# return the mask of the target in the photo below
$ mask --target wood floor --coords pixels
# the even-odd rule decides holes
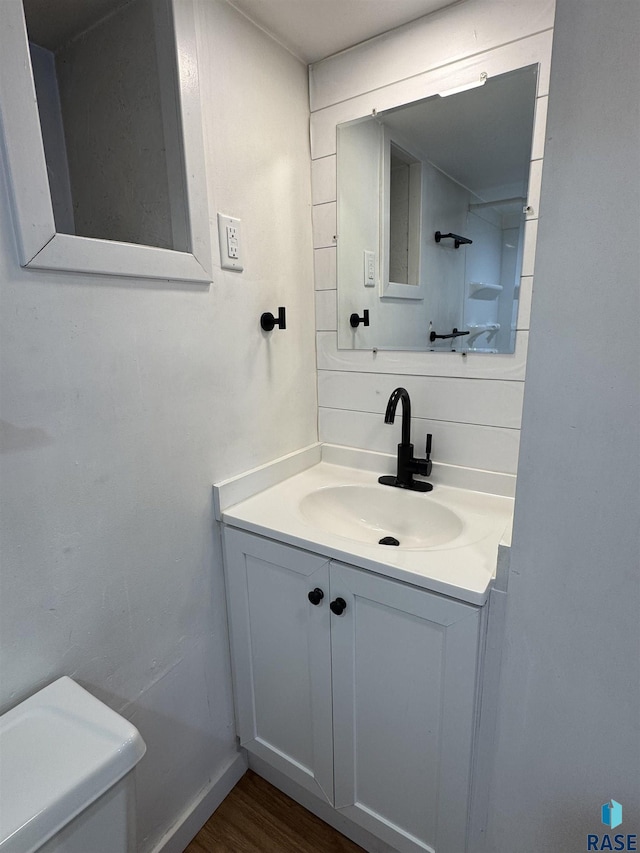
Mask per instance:
[[[363,853],[362,849],[255,774],[248,771],[189,845],[184,853]]]

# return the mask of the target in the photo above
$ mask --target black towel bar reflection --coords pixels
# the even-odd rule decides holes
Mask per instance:
[[[357,328],[361,322],[365,326],[369,327],[369,310],[364,308],[363,312],[363,316],[359,317],[357,313],[352,313],[350,316],[350,324],[352,328]]]
[[[439,231],[435,231],[435,242],[438,243],[443,239],[449,238],[454,240],[454,245],[455,249],[459,249],[460,245],[467,244],[472,244],[473,241],[471,239],[452,233],[443,234]]]
[[[286,311],[285,307],[279,307],[277,320],[271,312],[266,312],[261,315],[260,322],[261,328],[265,331],[272,331],[276,325],[282,330],[286,329]]]
[[[437,339],[449,339],[470,334],[470,330],[464,331],[460,331],[454,327],[451,333],[447,334],[438,334],[434,331],[431,331],[429,338],[430,341],[433,342]]]

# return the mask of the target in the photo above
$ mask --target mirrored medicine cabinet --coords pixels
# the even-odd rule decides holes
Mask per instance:
[[[344,349],[371,349],[508,353],[514,352],[537,84],[537,64],[487,78],[484,74],[471,86],[337,125],[337,218],[338,346]],[[369,327],[350,325],[352,311],[362,316],[366,309]]]
[[[8,163],[22,266],[32,268],[202,282],[210,282],[210,249],[195,41],[194,9],[191,0],[94,0],[90,3],[68,0],[4,0],[0,6],[0,107],[5,151]]]

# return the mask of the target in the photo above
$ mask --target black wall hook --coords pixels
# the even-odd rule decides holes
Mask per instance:
[[[460,245],[467,244],[472,244],[473,241],[471,239],[452,233],[443,234],[439,231],[436,231],[434,237],[435,235],[435,242],[438,243],[443,239],[449,238],[454,239],[454,243],[455,249],[459,249]]]
[[[437,334],[435,331],[431,331],[429,338],[430,341],[433,342],[437,339],[449,339],[470,334],[470,331],[460,331],[454,326],[452,333],[446,334]]]
[[[282,330],[286,329],[286,311],[285,307],[278,307],[278,316],[277,320],[271,312],[266,312],[261,315],[260,322],[261,328],[265,331],[272,331],[276,325]]]
[[[363,316],[359,317],[357,313],[352,313],[350,316],[350,324],[352,328],[357,328],[361,322],[366,327],[370,326],[369,319],[369,310],[364,308],[363,312]]]

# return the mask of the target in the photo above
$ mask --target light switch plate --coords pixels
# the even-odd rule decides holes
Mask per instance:
[[[243,250],[241,226],[240,219],[217,213],[221,268],[238,271],[243,271],[243,263],[242,258]]]
[[[371,287],[375,286],[376,277],[375,276],[375,252],[366,250],[364,252],[364,287]]]

